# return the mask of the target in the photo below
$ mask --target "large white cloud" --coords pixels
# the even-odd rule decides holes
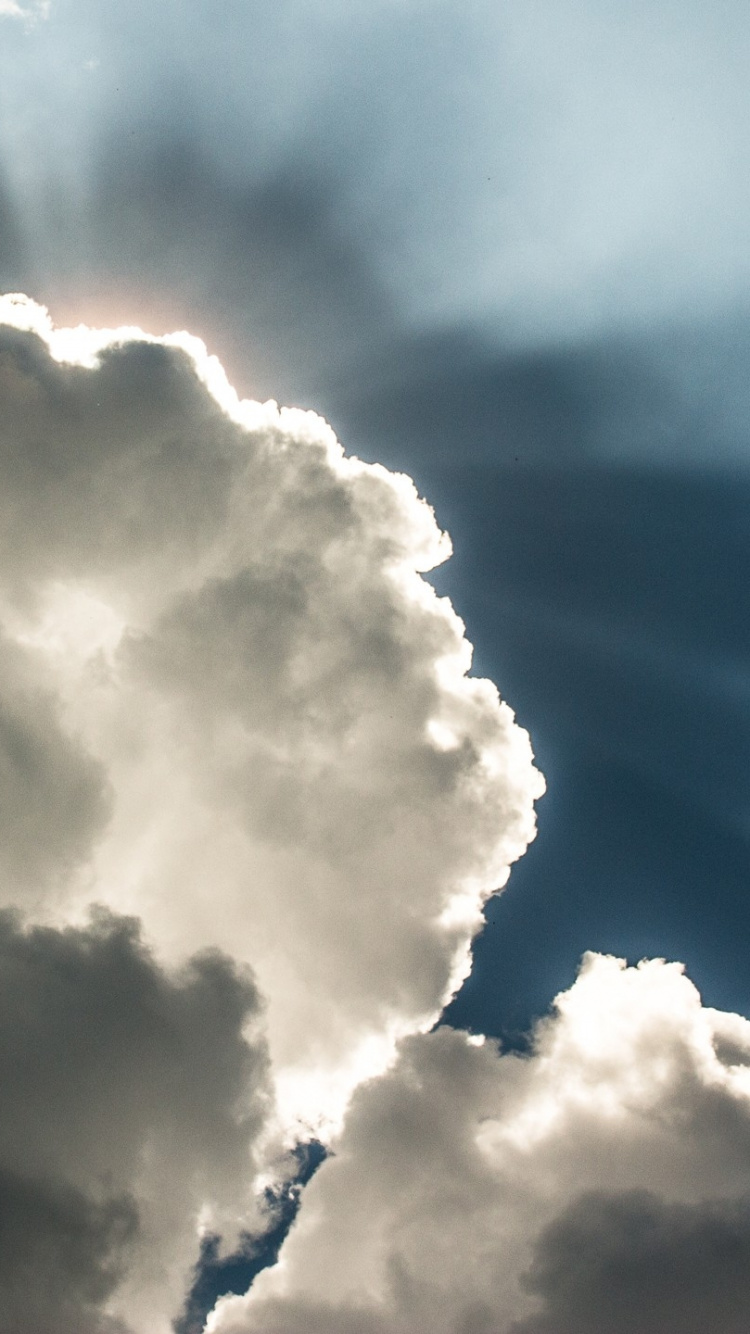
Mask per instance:
[[[48,892],[9,876],[3,896],[57,922],[82,914],[92,899],[143,917],[149,941],[173,961],[210,943],[253,965],[268,1003],[268,1030],[282,1113],[318,1124],[335,1121],[357,1079],[387,1063],[395,1036],[430,1026],[463,971],[484,898],[499,886],[533,834],[533,800],[543,789],[524,733],[491,683],[467,676],[471,653],[457,616],[420,576],[451,549],[409,479],[344,456],[329,427],[314,414],[237,401],[216,362],[187,334],[159,340],[134,331],[54,330],[44,312],[24,299],[6,298],[0,308],[2,617],[11,651],[51,702],[34,717],[34,744],[54,765],[59,729],[78,766],[77,864],[62,868]]]
[[[589,954],[574,987],[558,998],[556,1014],[540,1025],[531,1055],[499,1054],[493,1043],[477,1044],[449,1028],[405,1040],[395,1069],[358,1090],[338,1149],[307,1188],[301,1212],[276,1268],[260,1276],[248,1297],[222,1301],[208,1321],[211,1334],[476,1334],[614,1334],[637,1328],[645,1333],[736,1334],[746,1326],[750,1245],[750,1022],[705,1008],[679,965],[653,961],[628,970],[619,960]]]

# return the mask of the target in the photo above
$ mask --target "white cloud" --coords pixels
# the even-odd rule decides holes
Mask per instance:
[[[253,965],[268,1003],[268,1033],[284,1121],[333,1128],[358,1080],[388,1065],[397,1037],[430,1026],[464,971],[483,900],[499,886],[533,834],[533,800],[543,789],[524,733],[491,683],[466,676],[472,655],[455,612],[420,576],[451,550],[410,479],[345,456],[328,425],[313,414],[238,400],[215,358],[186,333],[158,339],[137,330],[55,330],[46,312],[21,296],[0,303],[2,577],[0,603],[7,636],[53,700],[65,736],[98,771],[112,810],[106,829],[91,825],[74,867],[42,901],[11,880],[4,894],[57,922],[78,919],[92,899],[140,916],[162,957],[176,960],[210,943]]]
[[[248,1297],[221,1301],[207,1324],[211,1334],[420,1334],[620,1334],[636,1325],[647,1333],[738,1334],[746,1320],[750,1244],[750,1022],[705,1008],[679,966],[655,960],[627,970],[619,960],[589,954],[576,985],[558,998],[556,1014],[539,1027],[532,1055],[499,1054],[493,1044],[472,1045],[463,1034],[444,1029],[405,1040],[396,1068],[358,1091],[335,1157],[326,1162],[305,1193],[302,1209],[276,1268],[261,1274]]]

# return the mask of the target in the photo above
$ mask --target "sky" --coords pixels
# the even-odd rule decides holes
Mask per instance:
[[[536,1334],[746,1334],[750,1304],[750,911],[750,606],[750,236],[750,11],[733,0],[227,0],[159,0],[105,8],[90,0],[0,0],[0,565],[0,1331],[26,1334]]]

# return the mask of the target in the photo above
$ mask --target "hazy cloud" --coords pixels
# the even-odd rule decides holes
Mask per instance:
[[[115,16],[95,5],[59,2],[27,42],[21,25],[13,23],[2,70],[7,117],[3,137],[7,165],[22,202],[42,282],[89,273],[104,250],[113,259],[121,229],[110,205],[117,198],[147,225],[135,265],[132,234],[122,259],[142,292],[156,249],[166,260],[163,298],[177,279],[187,300],[196,280],[184,247],[185,232],[199,231],[207,246],[206,268],[215,271],[217,247],[235,274],[241,271],[236,241],[238,214],[227,200],[274,180],[293,163],[316,163],[306,178],[323,184],[325,217],[336,216],[338,233],[358,238],[358,250],[411,329],[481,320],[523,347],[647,324],[732,304],[748,290],[746,148],[736,130],[748,113],[743,57],[748,41],[747,12],[736,2],[719,12],[705,0],[630,7],[626,20],[613,8],[577,0],[556,4],[478,3],[280,4],[270,10],[233,4],[220,18],[201,0],[186,7],[163,6],[157,16],[139,4]],[[168,152],[161,192],[184,188],[173,248],[149,205],[151,187],[124,195],[133,171],[132,142],[145,151],[141,188],[152,171],[154,138],[169,142],[178,130],[211,166],[202,184]],[[295,298],[281,266],[278,279],[307,320],[317,281],[304,272]],[[96,165],[106,141],[109,147],[109,187],[97,217]],[[277,241],[261,228],[257,264],[273,263]],[[19,115],[20,86],[31,89],[35,107]],[[349,248],[345,243],[339,278],[346,286]]]

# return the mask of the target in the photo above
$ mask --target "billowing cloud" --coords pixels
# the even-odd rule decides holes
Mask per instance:
[[[0,592],[9,643],[49,695],[45,771],[54,771],[53,719],[78,762],[66,776],[78,820],[67,823],[75,857],[47,894],[8,878],[4,897],[62,922],[94,900],[143,917],[149,941],[173,961],[210,944],[253,966],[268,1004],[268,1030],[282,1114],[318,1125],[336,1119],[356,1081],[387,1063],[396,1037],[431,1025],[463,971],[484,898],[501,886],[533,833],[533,800],[543,790],[526,737],[490,682],[467,676],[472,654],[457,616],[420,576],[451,550],[410,479],[344,456],[329,427],[313,414],[236,400],[217,363],[187,334],[158,340],[136,332],[55,331],[42,311],[23,299],[4,300],[0,352],[4,405],[0,442],[3,547]],[[38,805],[53,781],[34,785]]]
[[[11,912],[0,915],[0,1326],[21,1334],[112,1334],[123,1329],[162,1330],[179,1307],[194,1254],[198,1222],[231,1230],[241,1218],[253,1220],[254,1147],[265,1120],[269,1098],[267,1053],[261,1037],[249,1037],[260,1016],[255,984],[218,953],[197,954],[176,973],[163,971],[141,943],[136,922],[100,912],[85,928],[22,928]]]
[[[638,1329],[738,1334],[748,1307],[747,1262],[750,1233],[750,1022],[737,1016],[707,1009],[678,965],[654,961],[630,969],[611,957],[588,955],[575,986],[558,997],[555,1014],[539,1026],[531,1055],[499,1054],[493,1043],[478,1045],[450,1028],[406,1039],[394,1070],[358,1090],[338,1149],[308,1186],[302,1209],[276,1268],[260,1275],[249,1296],[220,1302],[206,1327],[214,1334],[412,1334],[425,1329],[447,1334],[624,1334],[638,1311]]]

